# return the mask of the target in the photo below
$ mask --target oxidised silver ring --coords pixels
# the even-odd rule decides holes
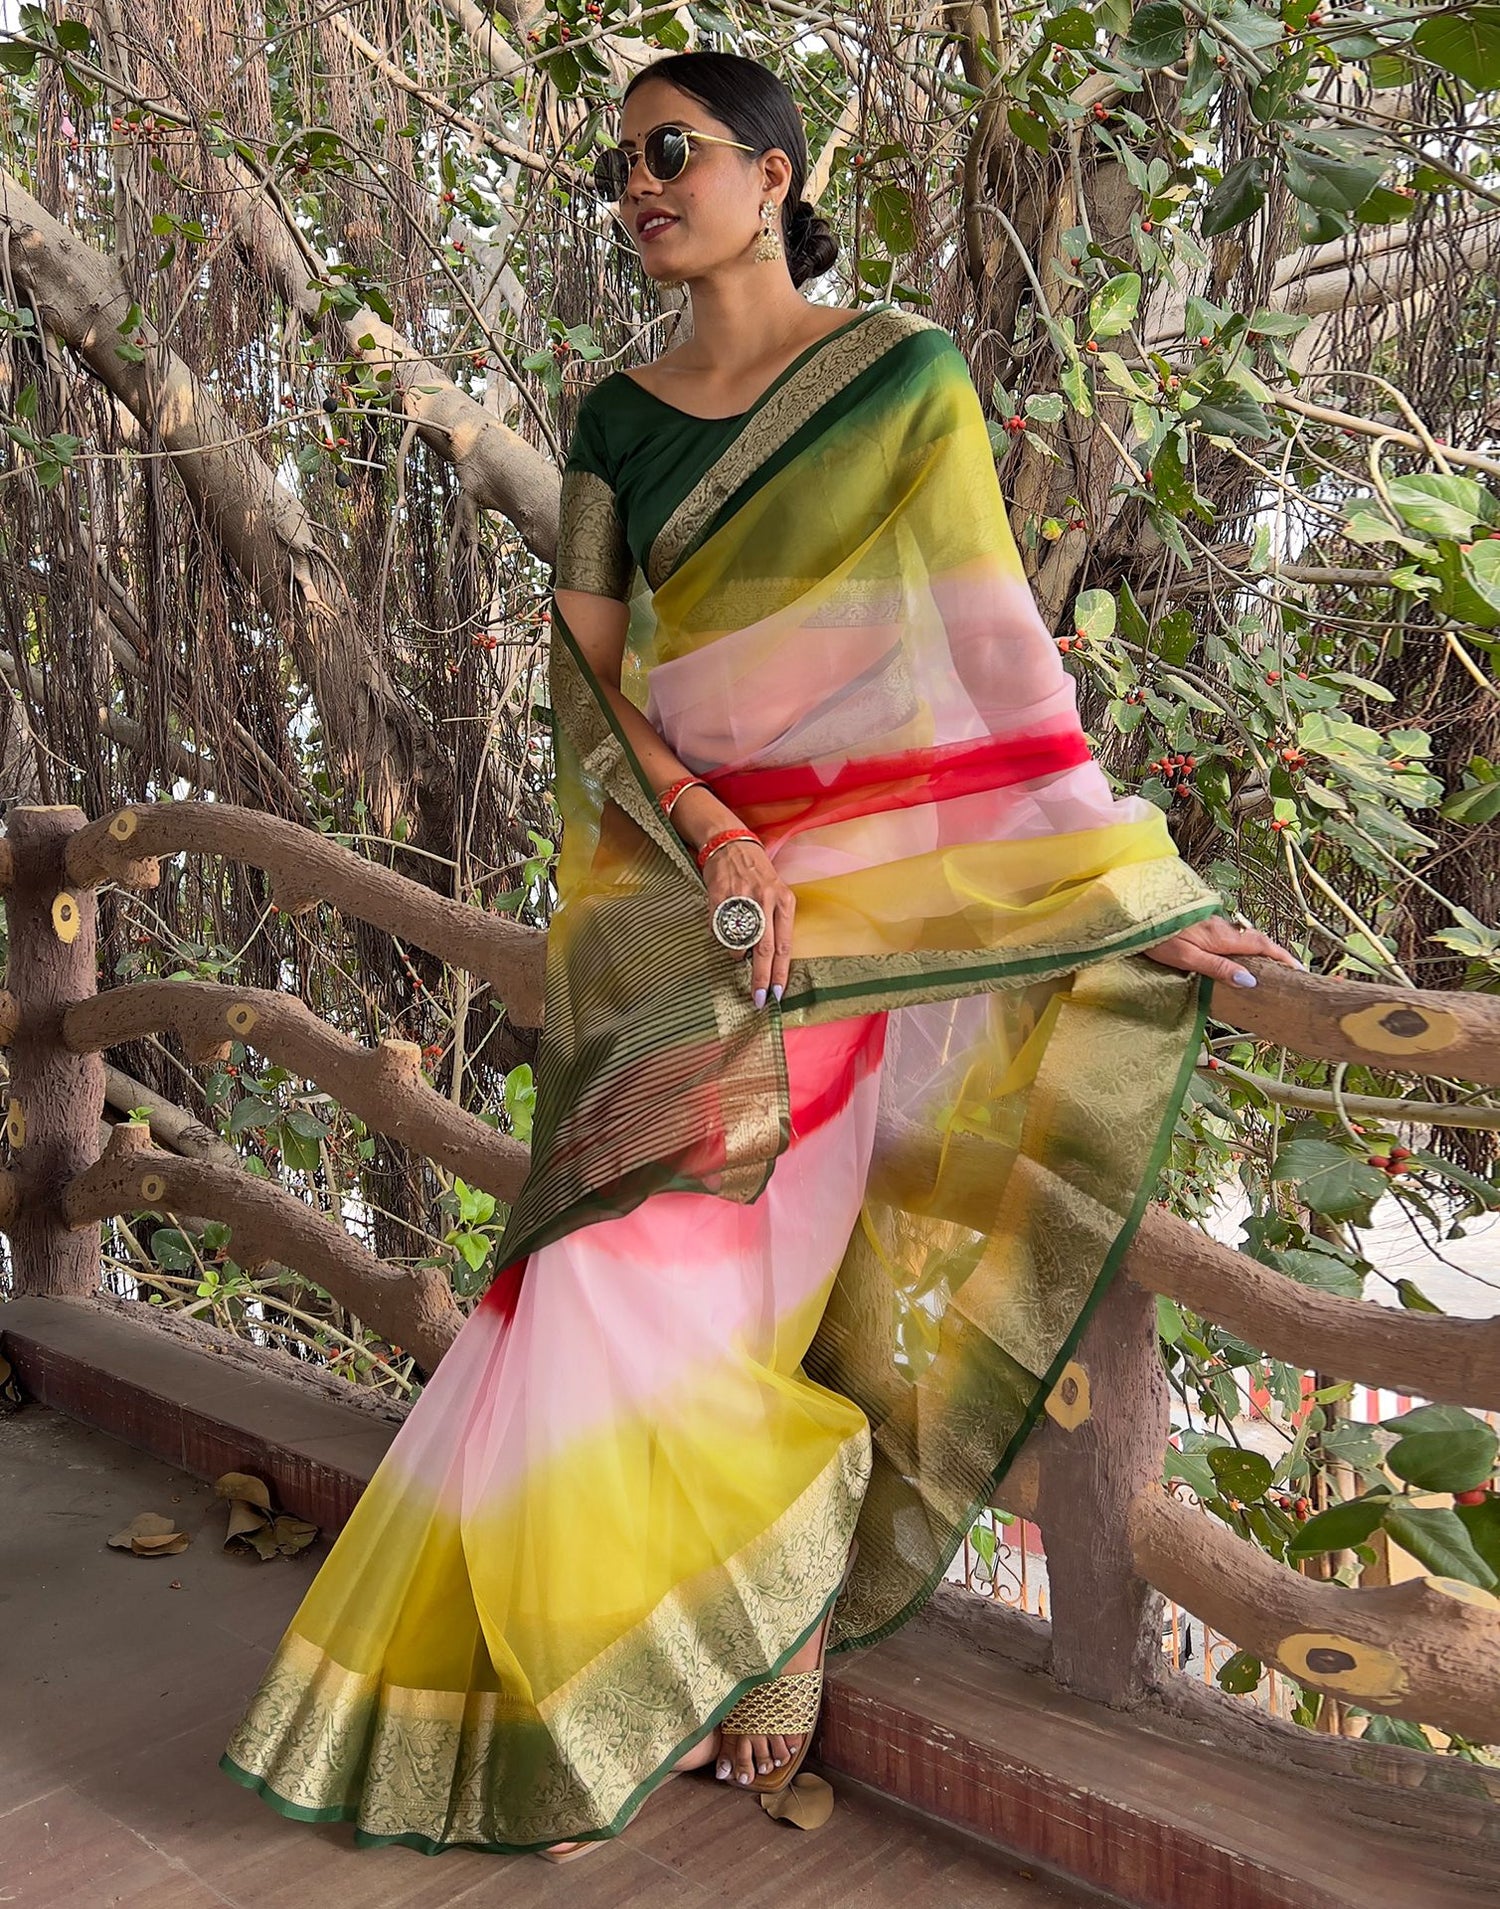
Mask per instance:
[[[766,916],[762,907],[752,896],[732,895],[720,902],[713,912],[711,919],[712,932],[721,945],[734,952],[742,952],[758,944],[765,932]]]

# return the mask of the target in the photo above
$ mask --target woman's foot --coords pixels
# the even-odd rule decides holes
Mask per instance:
[[[768,1775],[796,1757],[804,1742],[803,1735],[744,1736],[720,1731],[720,1745],[715,1767],[716,1779],[738,1785],[749,1785],[757,1775]],[[820,1664],[823,1626],[796,1653],[779,1674],[785,1676],[818,1668]]]

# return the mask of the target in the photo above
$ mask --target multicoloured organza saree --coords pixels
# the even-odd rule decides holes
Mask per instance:
[[[617,372],[586,399],[567,472],[556,584],[631,603],[625,687],[682,759],[759,831],[798,901],[791,980],[781,1008],[754,1009],[747,968],[711,939],[701,877],[660,809],[555,603],[551,687],[563,849],[549,951],[532,1169],[497,1253],[498,1275],[419,1398],[305,1598],[221,1764],[291,1817],[355,1820],[357,1840],[512,1850],[615,1833],[686,1749],[817,1630],[857,1533],[857,1563],[832,1618],[835,1650],[873,1642],[921,1606],[1031,1426],[1148,1199],[1202,1029],[1198,983],[1133,953],[1218,909],[1218,899],[1177,858],[1159,810],[1111,793],[1079,730],[1071,682],[1035,607],[1003,509],[984,418],[961,352],[940,326],[887,306],[869,308],[803,353],[741,418],[693,420]]]

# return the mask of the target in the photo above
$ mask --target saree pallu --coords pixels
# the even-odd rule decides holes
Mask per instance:
[[[501,1270],[416,1403],[289,1628],[220,1766],[290,1816],[355,1819],[357,1840],[514,1850],[613,1832],[745,1690],[782,1667],[827,1615],[852,1536],[859,1555],[829,1622],[833,1651],[875,1642],[921,1607],[1034,1422],[1149,1199],[1201,1036],[1204,990],[1135,952],[1218,910],[1219,899],[1177,858],[1159,810],[1111,793],[1080,731],[1071,682],[1034,604],[1004,512],[983,414],[961,353],[941,327],[886,306],[866,313],[793,363],[668,511],[634,572],[605,480],[580,471],[566,484],[557,586],[631,595],[625,688],[681,759],[757,830],[797,901],[791,976],[781,1007],[753,1008],[747,968],[710,937],[701,876],[668,824],[554,598],[550,685],[562,839],[529,1174],[495,1255]]]

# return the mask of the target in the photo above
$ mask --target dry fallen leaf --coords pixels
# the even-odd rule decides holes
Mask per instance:
[[[137,1555],[171,1555],[186,1550],[190,1541],[188,1535],[181,1532],[174,1532],[169,1535],[138,1537],[133,1541],[132,1550]]]
[[[269,1488],[263,1480],[253,1475],[240,1472],[226,1472],[215,1481],[215,1492],[222,1498],[244,1500],[268,1512],[272,1509]]]
[[[216,1479],[215,1488],[219,1495],[229,1500],[229,1514],[224,1549],[251,1549],[264,1561],[280,1555],[291,1556],[306,1548],[317,1537],[319,1528],[315,1524],[272,1509],[269,1487],[253,1474],[229,1472]]]
[[[110,1537],[107,1542],[111,1547],[125,1549],[138,1556],[169,1555],[185,1550],[190,1542],[188,1535],[178,1530],[173,1519],[154,1513],[146,1512],[137,1515],[128,1525]]]
[[[225,1548],[229,1548],[235,1541],[250,1532],[263,1528],[268,1521],[270,1514],[262,1508],[243,1499],[232,1499],[230,1503]]]
[[[313,1523],[285,1514],[276,1517],[273,1528],[278,1548],[283,1555],[292,1556],[312,1543],[318,1535],[319,1528]]]

